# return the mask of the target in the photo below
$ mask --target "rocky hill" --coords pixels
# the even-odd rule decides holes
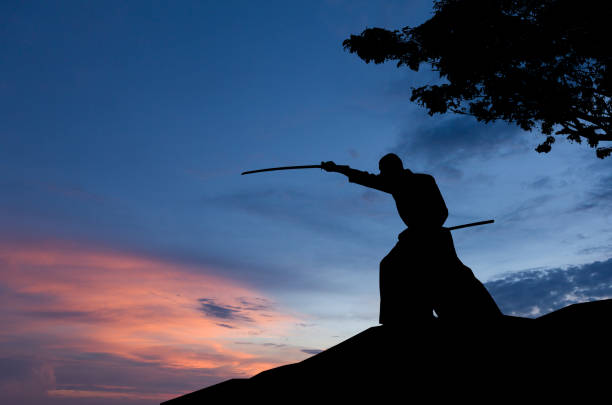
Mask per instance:
[[[372,327],[329,349],[300,362],[268,370],[248,379],[234,379],[164,402],[168,405],[253,401],[292,402],[298,400],[329,402],[371,399],[384,402],[414,402],[418,397],[433,402],[466,400],[491,403],[514,401],[524,402],[575,399],[587,403],[601,394],[607,399],[610,376],[612,299],[573,305],[535,319],[506,316],[496,322],[481,324],[436,319],[426,323],[410,324],[401,329],[391,329],[385,326]]]

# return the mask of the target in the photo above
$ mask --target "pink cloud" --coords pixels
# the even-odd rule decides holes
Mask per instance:
[[[73,398],[92,397],[122,399],[128,402],[132,399],[166,399],[190,390],[179,383],[193,380],[193,390],[227,378],[250,376],[265,369],[304,358],[298,348],[286,348],[269,343],[280,341],[299,320],[278,309],[270,298],[242,283],[210,275],[206,268],[195,268],[147,257],[59,243],[29,244],[5,244],[0,244],[0,304],[4,309],[0,314],[0,322],[7,326],[0,334],[0,360],[33,355],[30,348],[35,347],[36,357],[44,360],[45,367],[50,367],[54,381],[45,380],[46,398]],[[136,383],[125,383],[106,371],[119,368],[135,374],[149,373],[135,377]],[[235,343],[255,340],[259,343],[250,345]]]

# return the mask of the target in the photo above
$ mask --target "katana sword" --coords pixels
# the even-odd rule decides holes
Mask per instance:
[[[241,173],[242,175],[255,173],[262,172],[272,171],[285,170],[299,169],[318,168],[322,168],[322,165],[304,165],[300,166],[290,166],[280,167],[261,169],[257,170],[247,171]]]
[[[301,169],[318,168],[322,169],[322,165],[303,165],[299,166],[288,166],[271,168],[261,169],[249,171],[242,172],[241,175],[256,173],[263,172],[285,170]],[[477,226],[487,224],[494,223],[493,219],[490,220],[482,221],[465,224],[451,227],[446,229],[450,230],[449,231],[463,228]]]

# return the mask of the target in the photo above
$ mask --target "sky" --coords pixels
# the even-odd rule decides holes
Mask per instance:
[[[389,152],[397,153],[412,171],[433,174],[449,209],[448,226],[494,218],[494,224],[452,232],[459,257],[487,287],[505,314],[536,317],[572,303],[612,297],[612,159],[597,159],[592,148],[559,140],[548,155],[533,151],[544,137],[504,123],[482,124],[469,117],[433,116],[409,101],[411,88],[436,79],[435,72],[368,64],[343,50],[341,41],[370,27],[399,28],[421,24],[432,15],[432,1],[325,1],[293,2],[202,1],[164,2],[4,2],[0,3],[0,285],[0,396],[24,404],[154,404],[230,378],[245,378],[275,366],[300,361],[378,323],[378,265],[404,228],[390,196],[349,183],[344,176],[315,169],[240,176],[243,171],[275,166],[315,164],[330,160],[376,174],[380,157]]]

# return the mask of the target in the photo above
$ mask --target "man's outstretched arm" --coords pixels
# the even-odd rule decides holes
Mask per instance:
[[[347,176],[349,181],[350,182],[362,185],[371,188],[386,192],[390,192],[381,180],[379,176],[363,171],[358,170],[351,168],[347,165],[336,165],[332,160],[327,162],[321,162],[322,169],[328,172],[335,172],[343,174]]]

